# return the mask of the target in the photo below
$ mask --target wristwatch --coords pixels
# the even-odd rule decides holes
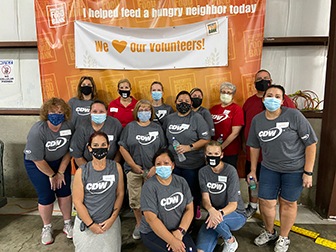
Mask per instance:
[[[224,212],[221,208],[220,212],[222,215],[223,216],[226,214]]]
[[[313,172],[308,172],[304,170],[304,174],[305,174],[309,176],[313,176]]]
[[[182,227],[178,227],[178,229],[184,237],[185,233],[186,234],[185,228],[184,230]]]
[[[194,148],[193,144],[191,144],[189,145],[191,150],[194,150]]]

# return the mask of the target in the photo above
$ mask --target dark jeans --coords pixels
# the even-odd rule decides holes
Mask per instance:
[[[167,252],[167,243],[159,237],[153,232],[151,232],[146,234],[142,233],[141,234],[141,238],[143,243],[150,251],[155,252]],[[186,251],[197,251],[196,245],[195,244],[191,237],[188,233],[186,233],[183,238],[183,240],[182,240],[185,245],[186,249]],[[192,248],[192,250],[189,249]]]
[[[201,194],[199,184],[198,173],[199,169],[187,169],[179,168],[175,166],[173,173],[182,177],[186,180],[188,184],[191,191],[193,197],[194,209],[194,215],[195,217],[196,213],[197,206],[200,206],[201,202]]]

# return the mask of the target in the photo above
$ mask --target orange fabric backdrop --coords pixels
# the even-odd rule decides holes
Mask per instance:
[[[168,1],[138,0],[128,1],[124,0],[118,1],[104,0],[100,1],[94,0],[67,0],[63,1],[55,0],[36,0],[35,2],[40,70],[43,95],[44,100],[55,96],[68,100],[75,95],[78,81],[82,75],[89,75],[94,77],[99,90],[99,98],[107,102],[118,97],[116,85],[119,79],[128,78],[132,84],[132,95],[138,99],[143,98],[150,98],[149,88],[152,81],[157,80],[161,81],[165,87],[165,99],[167,103],[172,104],[177,93],[182,90],[190,90],[194,87],[200,87],[205,95],[203,106],[210,107],[219,102],[219,85],[226,80],[237,85],[237,93],[235,100],[238,104],[242,104],[254,91],[253,76],[260,67],[263,38],[265,6],[265,0],[226,0],[208,1],[182,0]],[[226,14],[229,18],[229,66],[207,68],[152,71],[88,70],[75,68],[74,31],[73,21],[76,19],[85,21],[124,27],[158,27],[175,26],[192,23],[214,18],[223,15],[185,16],[180,17],[138,18],[112,18],[103,19],[83,17],[83,8],[101,9],[108,9],[123,8],[147,10],[174,7],[193,7],[209,5],[224,6],[229,10],[229,6],[241,6],[246,5],[257,4],[257,11],[253,14]],[[65,6],[64,25],[52,27],[50,9],[54,6]]]
[[[264,21],[266,0],[260,0],[161,0],[157,1],[151,0],[99,0],[35,0],[36,19],[38,43],[38,49],[43,101],[53,97],[60,97],[67,101],[76,94],[77,85],[81,76],[88,75],[93,76],[99,90],[98,97],[108,103],[119,96],[117,92],[117,83],[120,79],[127,78],[132,82],[132,95],[138,99],[145,98],[150,99],[150,84],[155,80],[159,80],[164,84],[165,90],[164,98],[166,103],[173,105],[176,94],[182,90],[190,90],[195,87],[201,88],[204,93],[203,105],[209,108],[219,102],[219,87],[222,82],[227,81],[234,83],[237,87],[237,93],[234,100],[241,106],[245,100],[255,92],[254,85],[254,74],[260,69],[264,29]],[[114,26],[127,27],[149,28],[175,26],[193,23],[214,18],[220,16],[228,16],[229,29],[228,54],[229,58],[227,67],[198,68],[194,69],[135,71],[119,70],[97,70],[75,69],[74,30],[74,20],[79,20]],[[91,18],[83,16],[83,8],[119,10],[120,14],[122,8],[144,11],[145,10],[168,8],[183,8],[183,15],[179,17],[123,17],[119,14],[117,18]],[[188,16],[184,14],[187,7],[198,7],[207,5],[227,9],[227,13],[218,15],[200,15]],[[256,3],[256,13],[230,13],[230,10],[245,10]]]

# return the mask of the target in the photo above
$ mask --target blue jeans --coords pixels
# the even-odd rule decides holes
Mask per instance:
[[[33,161],[28,160],[24,159],[24,162],[28,176],[30,179],[37,193],[38,197],[38,203],[41,205],[48,205],[53,203],[56,200],[55,193],[57,197],[66,197],[71,195],[71,167],[70,162],[68,165],[64,173],[64,176],[66,184],[62,184],[61,188],[54,191],[51,188],[50,181],[49,177],[39,170]],[[57,173],[62,159],[52,161],[47,162],[54,172]]]
[[[303,172],[290,173],[286,173],[273,171],[269,169],[262,165],[261,165],[258,194],[259,198],[267,200],[276,200],[280,194],[280,197],[290,202],[296,202],[299,198],[303,189],[303,182],[302,178]]]
[[[227,240],[232,237],[231,231],[235,231],[243,227],[246,222],[246,217],[242,214],[235,211],[225,216],[224,217],[222,222],[214,229],[206,229],[206,224],[204,223],[201,227],[198,234],[197,241],[197,248],[206,252],[212,252],[216,246],[217,240],[220,236]]]
[[[179,168],[175,166],[173,173],[182,177],[186,180],[188,184],[191,191],[192,197],[193,195],[194,211],[194,217],[196,214],[196,210],[198,205],[199,207],[201,203],[201,194],[199,184],[198,173],[199,169],[187,169]]]

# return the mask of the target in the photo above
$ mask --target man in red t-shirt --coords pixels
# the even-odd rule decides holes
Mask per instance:
[[[245,119],[244,135],[245,141],[247,140],[252,120],[254,116],[260,113],[265,110],[262,100],[265,91],[272,83],[271,75],[266,69],[261,69],[256,73],[255,78],[255,86],[257,93],[246,100],[243,106],[244,117]],[[249,192],[249,204],[246,210],[247,216],[249,218],[256,212],[258,205],[257,198],[251,196]],[[250,159],[250,148],[246,145],[246,163],[245,168],[246,174],[250,173],[251,164]],[[285,94],[283,106],[291,108],[296,108],[294,102]],[[259,178],[260,167],[262,158],[261,151],[260,151],[258,163],[257,168],[257,178]]]

